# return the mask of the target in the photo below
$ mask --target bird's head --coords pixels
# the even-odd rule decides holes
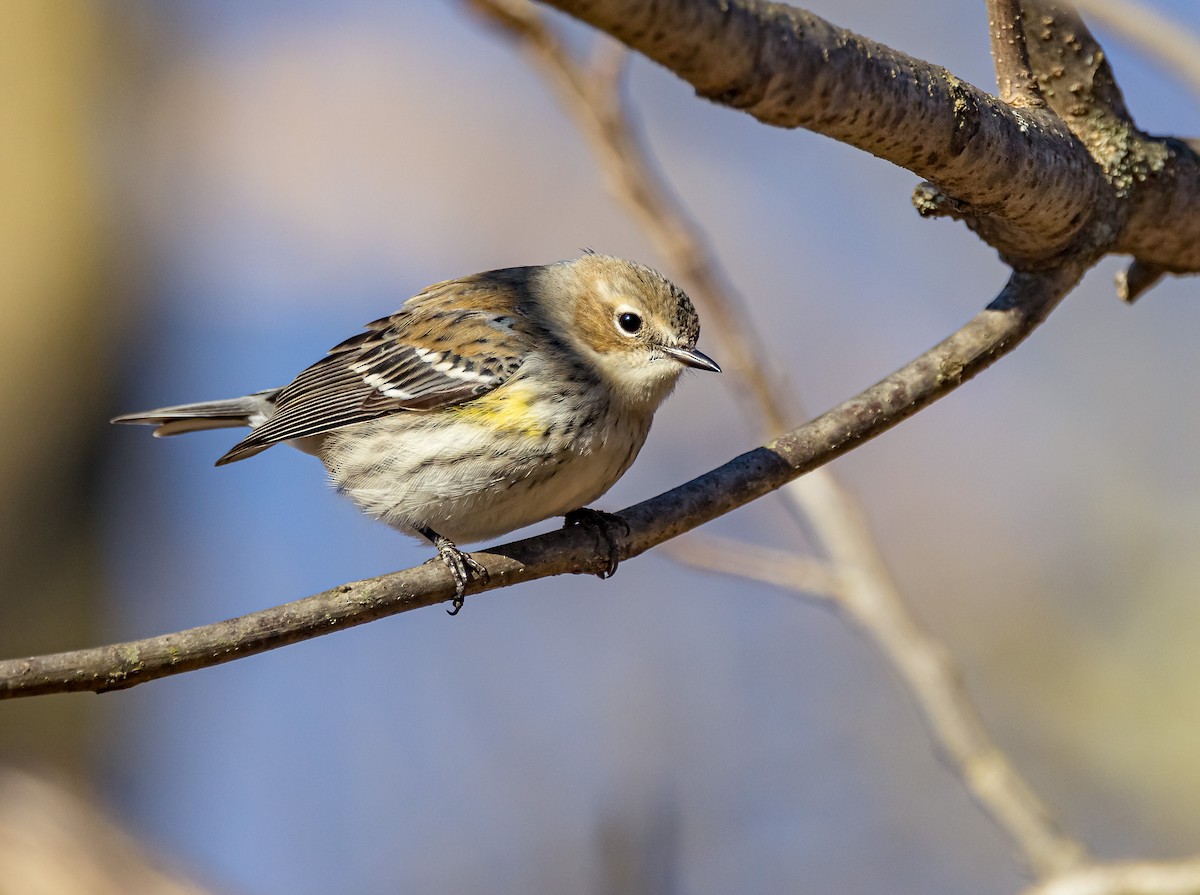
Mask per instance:
[[[589,359],[618,398],[632,405],[655,407],[668,396],[685,367],[720,372],[718,364],[695,347],[701,327],[694,306],[683,291],[656,271],[627,260],[595,254],[586,254],[579,259],[549,268],[571,298],[569,319],[563,321],[577,348]]]

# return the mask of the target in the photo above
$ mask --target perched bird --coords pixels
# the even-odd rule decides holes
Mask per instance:
[[[321,458],[333,484],[367,514],[405,532],[429,539],[455,580],[457,613],[471,574],[486,578],[486,571],[456,545],[488,539],[558,514],[572,521],[596,521],[605,515],[581,509],[607,491],[631,465],[646,439],[655,412],[686,367],[719,372],[719,365],[695,347],[701,325],[687,295],[659,273],[628,260],[588,253],[573,261],[485,272],[432,285],[404,303],[399,311],[367,325],[366,331],[343,342],[285,386],[234,399],[173,406],[117,417],[112,422],[155,425],[155,437],[215,428],[249,426],[252,431],[216,462],[221,465],[250,457],[281,441]]]

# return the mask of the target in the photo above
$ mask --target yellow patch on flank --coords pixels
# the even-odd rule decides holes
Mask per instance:
[[[532,402],[533,392],[527,383],[503,386],[475,400],[457,407],[454,412],[463,421],[476,422],[509,434],[529,436],[540,436],[545,429],[545,423],[535,410]]]

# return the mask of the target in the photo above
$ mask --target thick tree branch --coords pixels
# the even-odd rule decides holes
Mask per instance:
[[[1125,133],[1137,146],[1108,146],[1108,156],[1124,159],[1116,168],[1102,167],[1052,110],[1014,109],[935,65],[915,59],[833,25],[808,12],[761,0],[661,0],[651,5],[640,0],[542,0],[614,36],[689,82],[705,98],[746,111],[769,125],[808,128],[887,159],[932,182],[944,197],[971,211],[972,228],[1017,268],[1054,264],[1064,252],[1120,252],[1175,272],[1200,271],[1200,157],[1181,141]],[[1029,51],[1035,76],[1033,12],[1061,13],[1053,4],[1025,0]],[[1073,36],[1057,28],[1049,39],[1070,42]],[[1093,89],[1089,102],[1103,98]]]
[[[622,559],[627,559],[773,491],[885,431],[956,388],[1015,348],[1077,283],[1086,266],[1078,261],[1061,269],[1039,273],[1015,273],[997,299],[957,332],[890,376],[818,418],[679,487],[622,511],[630,526],[628,534],[617,538]],[[157,637],[90,649],[0,662],[0,698],[63,692],[120,689],[157,678],[222,663],[452,598],[454,587],[442,565],[435,563],[341,586],[307,598],[224,622]],[[474,583],[467,590],[474,593],[568,572],[599,573],[608,563],[608,552],[583,530],[573,527],[473,554],[490,572],[489,584]]]
[[[547,0],[551,4],[605,31],[688,81],[702,97],[745,111],[770,126],[807,128],[855,146],[908,169],[939,186],[944,192],[989,214],[985,238],[1008,257],[1042,262],[1067,250],[1090,222],[1096,198],[1106,187],[1087,154],[1054,115],[1031,109],[1017,111],[940,68],[833,25],[805,10],[758,0],[730,3],[719,0],[665,0],[651,4],[635,0]]]
[[[1114,249],[1135,255],[1130,267],[1116,279],[1118,296],[1131,303],[1167,273],[1176,270],[1172,262],[1160,263],[1152,260],[1190,251],[1193,232],[1175,233],[1163,229],[1160,216],[1174,208],[1188,214],[1180,203],[1192,202],[1197,194],[1179,174],[1187,165],[1176,160],[1192,154],[1192,149],[1180,142],[1150,138],[1136,128],[1102,47],[1075,11],[1048,0],[1022,0],[1026,14],[1037,22],[1027,42],[1032,68],[1037,72],[1040,89],[1049,104],[1087,148],[1113,188],[1119,201],[1110,225],[1122,234]]]

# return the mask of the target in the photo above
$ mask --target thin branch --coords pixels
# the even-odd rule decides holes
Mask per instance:
[[[621,558],[625,560],[761,497],[889,429],[955,389],[1017,347],[1076,284],[1087,266],[1081,261],[1044,273],[1015,273],[996,300],[955,333],[885,379],[816,419],[683,485],[624,510],[629,533],[615,535]],[[426,565],[342,586],[300,600],[224,622],[142,640],[58,654],[0,661],[0,698],[61,692],[110,690],[229,661],[452,598],[454,585],[440,564]],[[472,583],[467,592],[476,593],[567,572],[599,574],[608,564],[608,551],[577,526],[472,554],[491,573],[488,584]]]
[[[1012,106],[1030,108],[1042,108],[1046,105],[1030,69],[1021,0],[987,0],[992,53],[996,70],[999,95],[1002,100]]]
[[[1091,865],[1065,873],[1026,889],[1022,895],[1200,895],[1200,858],[1182,862],[1134,862],[1104,865]]]

